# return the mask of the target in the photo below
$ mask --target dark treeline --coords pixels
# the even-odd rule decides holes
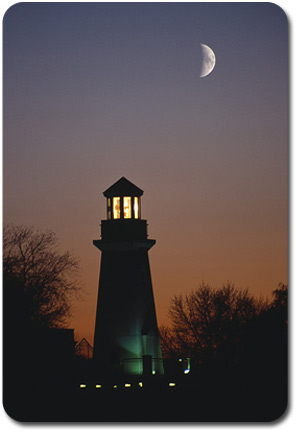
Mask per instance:
[[[208,404],[213,403],[215,408],[220,405],[220,411],[229,417],[247,420],[253,410],[255,420],[270,420],[280,417],[287,407],[287,343],[288,325],[287,296],[287,285],[281,284],[273,291],[271,300],[253,297],[247,290],[236,289],[233,284],[229,283],[220,288],[215,289],[203,283],[197,290],[186,296],[176,296],[172,299],[169,314],[172,323],[171,327],[160,327],[161,343],[166,366],[181,358],[190,357],[191,361],[190,377],[199,387]]]
[[[41,405],[45,405],[43,415],[56,398],[53,391],[64,384],[70,387],[74,354],[74,331],[68,328],[72,307],[75,301],[83,295],[78,273],[80,264],[69,251],[61,252],[54,231],[40,231],[30,227],[12,224],[4,226],[3,237],[3,368],[4,373],[3,384],[3,402],[8,414],[21,420],[32,417],[39,417],[35,410]]]

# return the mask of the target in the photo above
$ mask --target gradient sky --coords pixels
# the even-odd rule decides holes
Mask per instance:
[[[288,36],[286,16],[280,8],[271,3],[117,3],[21,3],[10,8],[4,17],[4,82],[3,221],[54,230],[64,250],[72,250],[79,259],[87,293],[86,301],[78,303],[71,323],[78,340],[85,336],[92,344],[96,310],[100,254],[91,241],[98,238],[100,220],[105,218],[105,200],[102,193],[123,175],[143,190],[141,217],[148,220],[149,237],[158,242],[149,253],[154,293],[159,324],[168,324],[167,314],[171,296],[188,293],[203,281],[217,287],[229,280],[256,295],[269,296],[279,282],[287,283],[288,121]],[[201,79],[201,43],[209,45],[216,53],[216,67],[209,76]]]

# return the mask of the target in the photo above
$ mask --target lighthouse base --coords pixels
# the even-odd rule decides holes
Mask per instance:
[[[94,244],[102,251],[96,323],[94,345],[94,358],[101,367],[120,373],[134,375],[143,375],[146,371],[143,356],[151,356],[151,374],[163,375],[163,364],[153,294],[148,255],[148,250],[154,244],[153,240],[126,242],[106,242],[95,240]]]

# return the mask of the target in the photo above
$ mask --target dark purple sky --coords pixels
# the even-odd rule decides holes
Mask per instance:
[[[288,33],[286,16],[280,8],[270,3],[128,3],[21,3],[10,8],[4,17],[4,152],[3,156],[4,190],[4,222],[29,225],[41,229],[54,229],[64,249],[71,249],[80,260],[88,297],[75,311],[72,323],[80,340],[84,335],[92,343],[95,317],[100,257],[91,241],[99,237],[99,221],[105,217],[105,200],[101,193],[123,175],[143,190],[142,215],[149,222],[149,237],[157,240],[157,244],[149,253],[157,312],[159,323],[166,323],[170,298],[175,294],[188,293],[204,281],[216,287],[229,280],[257,295],[269,296],[279,282],[287,282],[288,121]],[[216,54],[216,67],[210,75],[200,79],[201,63],[201,43],[209,45]]]

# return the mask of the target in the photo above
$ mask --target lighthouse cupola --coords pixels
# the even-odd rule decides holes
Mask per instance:
[[[119,180],[103,193],[107,200],[107,220],[114,220],[131,219],[136,220],[141,218],[141,203],[140,198],[143,194],[142,190],[133,184],[124,177]]]

